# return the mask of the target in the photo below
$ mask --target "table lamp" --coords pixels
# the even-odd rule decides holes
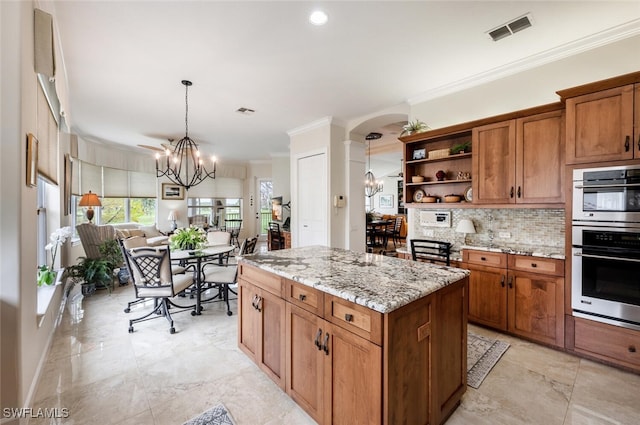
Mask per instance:
[[[177,228],[177,224],[176,222],[177,218],[177,214],[175,210],[170,210],[168,217],[168,221],[172,221],[172,231],[175,231]]]
[[[464,245],[468,244],[467,243],[467,234],[475,234],[476,232],[473,222],[469,219],[461,219],[458,224],[455,230],[458,233],[464,233]]]
[[[92,207],[100,207],[102,206],[100,201],[98,195],[93,193],[90,191],[84,194],[81,199],[78,205],[81,207],[88,207],[86,213],[86,217],[91,224],[94,215],[94,211]]]

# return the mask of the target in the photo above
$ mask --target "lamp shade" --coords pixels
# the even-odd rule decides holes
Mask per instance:
[[[169,222],[170,221],[174,221],[177,220],[177,214],[175,210],[170,210],[168,217]]]
[[[101,203],[97,194],[93,193],[90,190],[89,192],[84,194],[81,199],[78,205],[82,207],[101,207]]]
[[[461,219],[458,224],[455,231],[459,233],[471,234],[475,234],[476,232],[473,222],[469,219]]]

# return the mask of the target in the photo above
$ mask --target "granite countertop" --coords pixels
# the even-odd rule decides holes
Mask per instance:
[[[436,291],[469,275],[468,270],[419,262],[412,262],[398,258],[320,246],[305,247],[264,252],[243,256],[241,261],[245,263],[275,274],[383,313],[388,313]]]
[[[456,251],[452,250],[450,257],[452,261],[462,261],[462,250],[466,249],[493,252],[497,252],[520,255],[540,257],[544,258],[565,259],[565,254],[563,253],[561,248],[541,246],[523,245],[506,246],[496,247],[463,245],[460,251]],[[396,249],[397,252],[405,254],[411,254],[411,250],[407,246],[403,246]]]

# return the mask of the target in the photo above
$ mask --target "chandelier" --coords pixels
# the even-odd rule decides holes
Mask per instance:
[[[367,165],[368,170],[365,174],[365,194],[367,197],[371,197],[383,190],[383,184],[381,181],[377,181],[374,175],[371,170],[370,165],[370,140],[379,139],[382,135],[379,133],[369,133],[365,138],[368,144]]]
[[[204,181],[207,177],[215,179],[216,167],[216,157],[210,157],[213,164],[213,169],[210,173],[206,168],[200,156],[197,144],[188,136],[188,89],[193,83],[187,80],[180,81],[185,87],[185,136],[177,142],[173,150],[167,148],[165,152],[165,161],[160,161],[161,155],[156,153],[156,168],[157,178],[166,177],[174,184],[184,187],[187,191],[192,187]]]

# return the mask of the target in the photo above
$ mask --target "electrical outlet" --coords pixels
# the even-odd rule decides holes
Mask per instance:
[[[511,233],[509,232],[499,232],[499,238],[506,239],[510,239],[511,237]]]
[[[434,237],[434,230],[430,229],[423,229],[423,236],[430,237]]]

